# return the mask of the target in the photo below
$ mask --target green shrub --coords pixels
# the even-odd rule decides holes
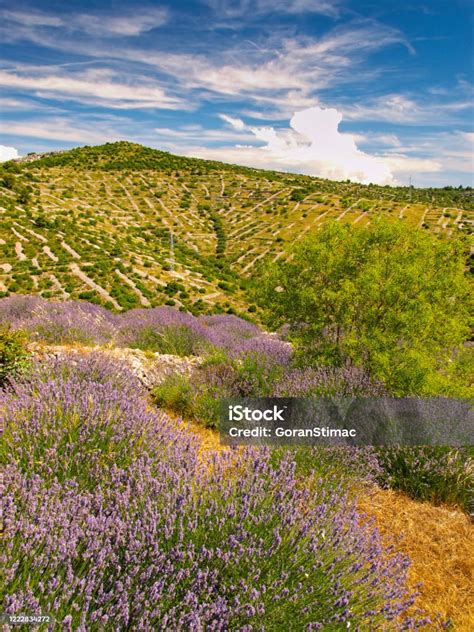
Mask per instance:
[[[153,388],[152,393],[153,398],[157,406],[170,410],[180,415],[191,415],[193,404],[193,392],[189,381],[186,377],[176,373],[177,374],[171,374]]]
[[[28,366],[28,361],[29,353],[26,346],[27,340],[26,332],[12,330],[9,326],[2,325],[0,328],[0,385],[4,384],[8,378],[17,375],[25,370]]]
[[[144,327],[136,333],[133,340],[130,344],[131,348],[137,348],[146,351],[150,351],[181,356],[195,355],[199,341],[198,337],[187,327],[183,326],[167,326],[161,331],[157,331],[152,327]]]

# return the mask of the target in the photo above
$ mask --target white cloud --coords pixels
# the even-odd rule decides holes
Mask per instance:
[[[473,184],[474,162],[474,134],[465,132],[455,131],[451,132],[421,133],[411,136],[410,141],[388,151],[385,156],[392,169],[397,172],[397,178],[405,184],[411,176],[414,186],[444,186],[448,184]]]
[[[10,146],[0,145],[0,162],[4,162],[10,160],[18,158],[19,156],[18,150],[15,148]]]
[[[41,12],[27,11],[29,12],[5,10],[1,14],[2,18],[5,20],[26,26],[53,27],[61,27],[64,23],[60,17]]]
[[[120,52],[126,59],[147,64],[175,77],[183,87],[207,90],[219,95],[232,96],[243,96],[255,102],[266,102],[283,107],[297,109],[306,105],[309,98],[315,91],[354,81],[354,73],[357,68],[357,79],[359,83],[369,78],[374,79],[381,71],[361,69],[362,64],[372,52],[397,44],[410,48],[405,38],[398,30],[368,21],[359,21],[346,26],[333,29],[321,38],[304,37],[280,39],[276,36],[268,41],[265,47],[242,55],[241,51],[230,48],[221,55],[210,58],[201,55],[166,53],[152,53],[129,48]]]
[[[1,35],[8,41],[27,39],[41,45],[97,59],[103,64],[111,65],[113,60],[120,60],[121,73],[130,72],[131,77],[140,63],[142,78],[159,73],[166,76],[166,81],[186,101],[191,93],[193,100],[210,101],[228,101],[236,97],[248,100],[247,107],[272,108],[278,117],[285,120],[294,112],[318,103],[315,94],[319,91],[346,84],[375,82],[382,72],[381,66],[369,67],[365,62],[372,53],[396,45],[411,49],[405,37],[399,30],[372,20],[355,19],[345,25],[336,27],[319,37],[308,36],[286,37],[278,29],[264,36],[258,45],[243,41],[208,54],[192,52],[171,52],[167,49],[145,48],[122,43],[116,38],[102,38],[96,33],[85,31],[78,38],[64,29],[45,29],[31,26],[27,29],[0,27]],[[95,18],[90,20],[92,30],[96,23]],[[113,28],[123,28],[114,24]],[[295,5],[289,0],[288,5]]]
[[[281,130],[270,127],[252,127],[248,128],[263,145],[256,147],[243,146],[225,149],[227,159],[236,162],[275,169],[301,172],[326,178],[338,180],[349,179],[364,183],[389,184],[395,182],[388,162],[384,158],[370,155],[358,149],[353,135],[339,132],[338,127],[342,117],[341,113],[332,108],[326,109],[315,106],[294,114],[290,121],[290,128]],[[200,155],[217,156],[221,149],[202,149]]]
[[[219,117],[227,123],[234,129],[239,131],[243,131],[245,129],[245,125],[243,121],[241,119],[232,117],[228,115],[224,114],[219,114]]]
[[[339,13],[340,5],[340,0],[257,0],[257,6],[260,11],[275,13],[276,12],[285,12],[294,14],[303,13],[319,13],[325,15],[336,17]]]
[[[91,35],[99,35],[107,37],[122,36],[136,36],[161,26],[168,21],[169,14],[167,9],[161,7],[149,8],[151,9],[137,8],[135,11],[119,15],[115,13],[111,15],[99,12],[87,14],[71,13],[59,15],[54,15],[42,12],[31,12],[6,10],[1,13],[3,19],[24,29],[38,27],[43,29],[60,28],[68,32],[81,31]]]
[[[74,28],[96,35],[131,36],[135,36],[161,26],[165,24],[168,20],[168,11],[162,8],[157,8],[146,11],[140,10],[126,15],[114,16],[87,14],[81,14],[73,17],[71,23]]]
[[[37,69],[35,73],[17,73],[0,70],[0,85],[10,88],[23,90],[41,96],[52,98],[72,99],[107,106],[111,108],[159,108],[172,109],[185,106],[185,102],[178,98],[167,94],[158,83],[143,77],[134,77],[132,82],[126,83],[112,71],[108,69],[90,70],[83,72],[64,72],[60,74],[46,67],[42,69]]]
[[[402,94],[388,94],[360,103],[342,107],[346,119],[361,121],[383,121],[393,124],[416,125],[422,124],[437,125],[443,125],[453,119],[457,114],[461,114],[472,108],[472,100],[464,98],[447,102],[424,102]]]
[[[205,3],[213,9],[218,15],[228,19],[243,18],[251,18],[257,15],[287,13],[293,14],[306,13],[317,13],[330,16],[335,17],[339,14],[340,0],[206,0]]]
[[[175,143],[189,145],[190,142],[208,142],[217,143],[237,141],[250,141],[255,140],[254,135],[244,127],[241,132],[219,129],[207,129],[197,125],[195,126],[184,126],[176,128],[154,128],[154,132],[161,138],[165,138],[167,143],[171,138]]]
[[[86,143],[96,144],[121,139],[116,136],[110,136],[107,132],[85,128],[80,126],[75,126],[67,121],[52,119],[44,119],[33,122],[18,122],[12,121],[8,123],[8,134],[23,137],[27,137],[61,141],[61,142]]]

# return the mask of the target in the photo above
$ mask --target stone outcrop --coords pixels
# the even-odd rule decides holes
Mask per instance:
[[[100,353],[109,358],[114,358],[124,363],[147,389],[160,382],[166,377],[171,374],[189,375],[194,369],[202,363],[202,358],[194,356],[181,357],[169,354],[163,354],[151,352],[145,352],[138,349],[121,348],[88,347],[53,345],[46,345],[38,343],[33,343],[30,348],[33,358],[42,359],[71,359],[93,353]]]

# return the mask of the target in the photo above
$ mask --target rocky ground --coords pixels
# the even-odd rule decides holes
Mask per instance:
[[[33,343],[30,348],[33,358],[44,359],[66,358],[92,353],[101,353],[111,358],[119,359],[127,365],[142,384],[148,389],[162,380],[171,373],[176,373],[187,375],[202,362],[202,358],[193,356],[183,357],[167,354],[163,354],[127,348],[87,347],[59,345],[45,345],[41,343]]]

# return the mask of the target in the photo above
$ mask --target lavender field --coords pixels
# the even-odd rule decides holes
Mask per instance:
[[[385,385],[370,378],[361,368],[295,367],[292,346],[285,340],[233,315],[193,316],[166,307],[115,314],[87,302],[50,302],[33,296],[14,296],[0,300],[4,378],[0,401],[3,420],[4,516],[5,548],[2,557],[5,613],[49,614],[53,620],[48,629],[83,630],[347,630],[441,629],[446,622],[440,614],[426,613],[416,607],[417,591],[408,580],[409,557],[388,546],[373,522],[357,508],[357,497],[390,482],[389,460],[370,448],[277,450],[266,449],[202,450],[199,435],[189,430],[189,419],[212,428],[217,424],[214,403],[227,395],[384,394]],[[145,387],[127,362],[108,355],[109,349],[134,348],[154,357],[164,354],[200,358],[200,364],[187,376],[169,370],[155,385]],[[444,464],[437,460],[437,476],[459,478],[466,464],[465,457],[452,451]],[[38,349],[62,348],[56,357],[38,354]],[[428,470],[433,455],[426,455],[419,467]],[[16,343],[16,362],[9,357]]]
[[[5,0],[1,2],[0,133],[0,526],[0,632],[474,632],[474,240],[472,2],[461,0],[421,2],[333,0]]]

